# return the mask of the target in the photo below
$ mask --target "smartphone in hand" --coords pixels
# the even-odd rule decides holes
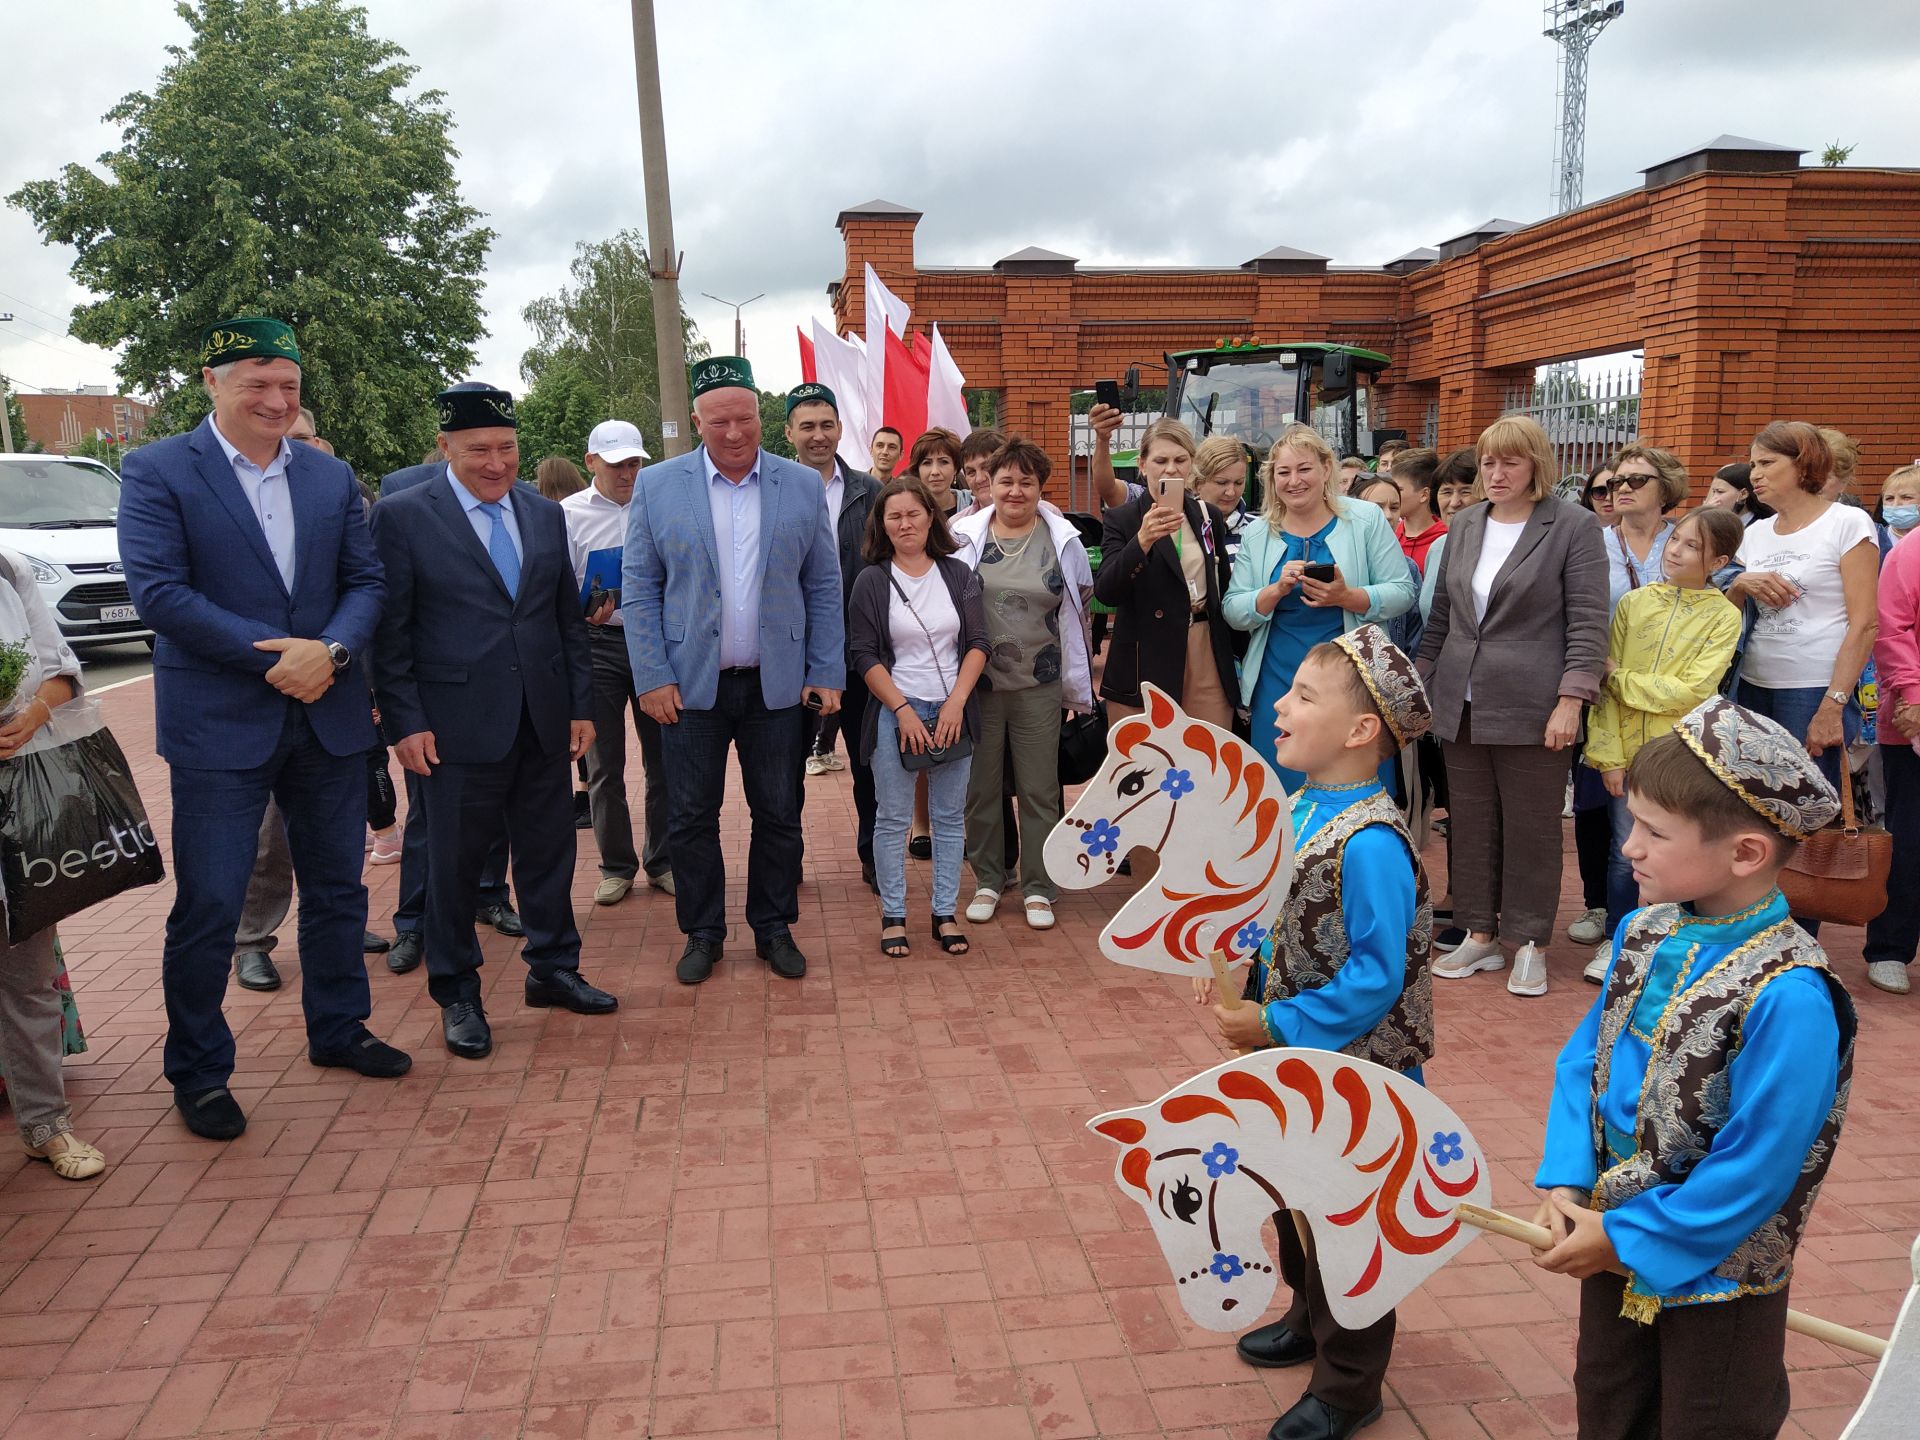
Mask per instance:
[[[1122,409],[1120,386],[1118,382],[1109,380],[1096,381],[1095,392],[1096,404]]]
[[[1323,583],[1330,583],[1335,579],[1336,567],[1332,564],[1320,564],[1310,563],[1305,566],[1302,573],[1304,578]]]

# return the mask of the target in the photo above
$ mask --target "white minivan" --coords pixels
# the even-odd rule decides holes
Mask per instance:
[[[43,455],[0,453],[0,544],[25,557],[68,643],[79,645],[141,641],[152,644],[152,632],[142,623],[131,600],[118,552],[116,532],[121,483],[112,470],[94,460]]]

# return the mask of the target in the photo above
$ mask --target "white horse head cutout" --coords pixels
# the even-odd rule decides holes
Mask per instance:
[[[1311,1228],[1329,1308],[1340,1325],[1361,1330],[1386,1313],[1477,1234],[1453,1214],[1457,1204],[1486,1204],[1492,1189],[1489,1165],[1467,1128],[1446,1104],[1416,1082],[1373,1063],[1326,1051],[1274,1047],[1235,1059],[1182,1083],[1157,1102],[1097,1116],[1087,1127],[1121,1146],[1115,1181],[1145,1212],[1191,1320],[1209,1330],[1243,1330],[1256,1322],[1271,1300],[1277,1280],[1261,1227],[1282,1206],[1304,1217]]]
[[[1211,953],[1223,947],[1231,964],[1251,959],[1266,936],[1293,877],[1293,838],[1288,797],[1278,778],[1256,751],[1225,730],[1185,714],[1169,696],[1150,684],[1142,685],[1144,712],[1111,726],[1107,761],[1047,840],[1043,854],[1050,877],[1064,889],[1089,889],[1109,879],[1130,850],[1143,847],[1159,855],[1159,872],[1123,905],[1099,937],[1103,955],[1117,963],[1177,975],[1209,977]]]

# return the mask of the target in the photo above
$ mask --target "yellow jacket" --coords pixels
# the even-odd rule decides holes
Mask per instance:
[[[1601,699],[1589,719],[1584,763],[1599,771],[1624,768],[1643,744],[1672,729],[1679,719],[1716,692],[1732,660],[1741,629],[1741,611],[1712,586],[1686,591],[1664,581],[1630,591],[1615,609],[1610,634],[1610,668]]]

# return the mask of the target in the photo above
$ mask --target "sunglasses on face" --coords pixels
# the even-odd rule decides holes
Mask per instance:
[[[1613,483],[1615,487],[1637,492],[1656,479],[1655,475],[1639,474],[1616,474]]]

